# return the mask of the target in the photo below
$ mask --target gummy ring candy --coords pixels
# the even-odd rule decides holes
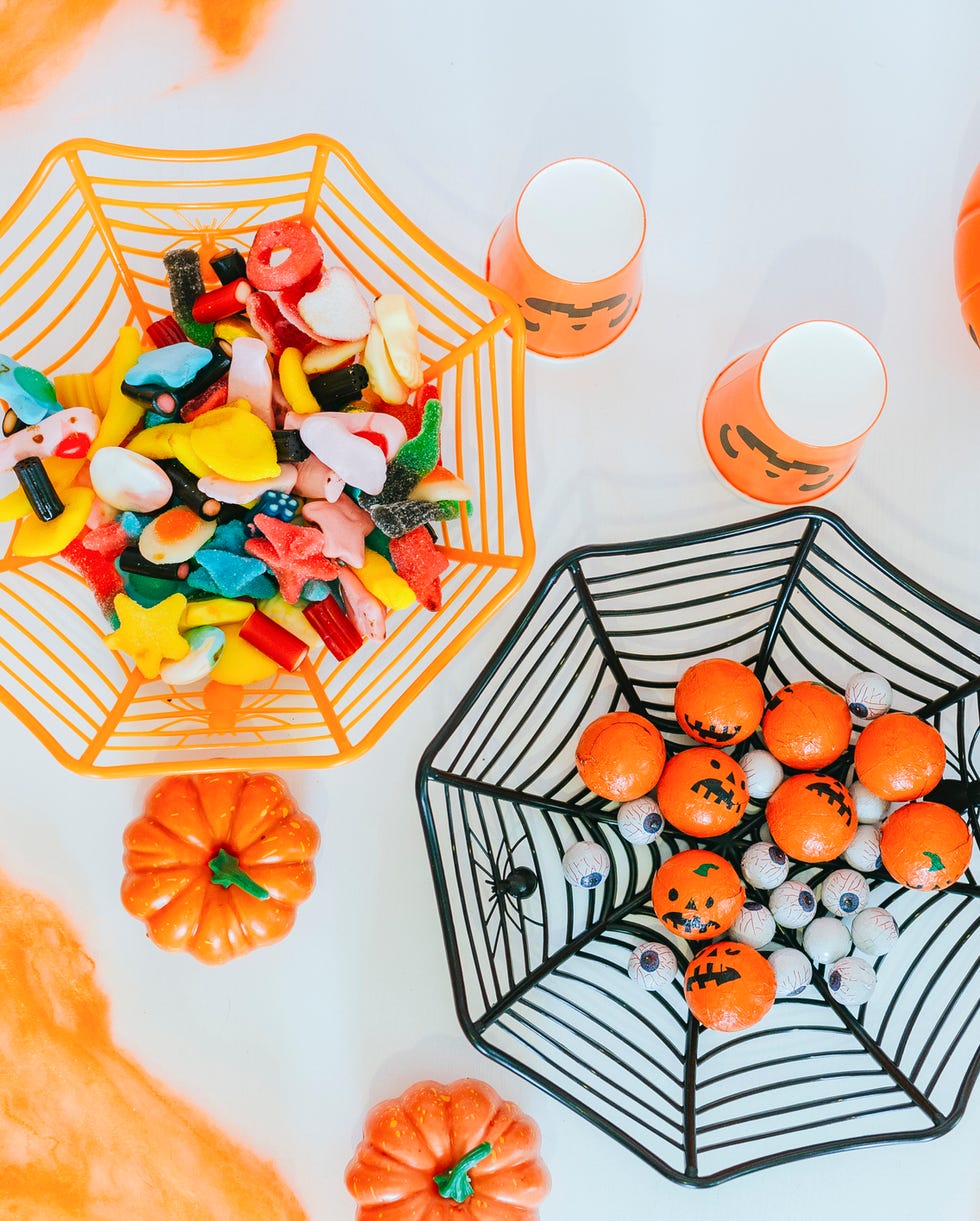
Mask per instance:
[[[312,230],[295,221],[281,220],[261,225],[256,232],[254,241],[247,258],[247,279],[255,288],[268,291],[277,291],[300,283],[319,271],[322,265],[323,255],[316,237]],[[289,251],[288,256],[276,265],[272,266],[273,255],[285,249]]]

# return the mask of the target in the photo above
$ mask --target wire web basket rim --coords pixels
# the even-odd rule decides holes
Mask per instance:
[[[632,849],[617,836],[615,805],[588,793],[569,774],[576,732],[593,716],[621,706],[657,722],[671,749],[690,744],[672,720],[672,681],[697,655],[651,652],[700,615],[703,633],[733,632],[746,657],[721,647],[700,655],[738,655],[772,688],[849,666],[870,656],[894,659],[896,696],[943,732],[957,808],[965,811],[976,844],[980,782],[974,750],[980,738],[980,620],[930,592],[864,543],[836,514],[811,506],[716,528],[629,543],[579,546],[555,561],[530,596],[507,635],[423,754],[417,773],[417,797],[431,867],[458,1021],[475,1049],[526,1078],[678,1184],[707,1187],[771,1166],[862,1146],[937,1138],[961,1119],[980,1069],[976,1023],[980,993],[965,990],[979,963],[963,963],[971,933],[980,927],[980,886],[972,869],[944,891],[907,891],[878,868],[868,872],[872,901],[895,914],[903,933],[894,955],[875,959],[880,985],[869,1003],[853,1010],[835,1002],[818,967],[804,996],[779,1001],[765,1023],[735,1036],[704,1031],[681,1004],[642,991],[625,976],[627,947],[649,938],[672,944],[649,912],[649,883],[660,860],[685,847],[709,847],[735,864],[766,818],[755,805],[726,837],[689,841],[669,828],[650,848]],[[606,886],[569,899],[558,862],[569,838],[598,840],[615,859]],[[737,554],[732,570],[748,582],[720,597],[702,591]],[[843,860],[796,868],[791,875],[816,883]],[[929,965],[938,980],[966,977],[948,996],[918,973]],[[517,874],[535,876],[530,891],[514,899]],[[845,781],[850,749],[841,762],[824,770]],[[777,944],[800,944],[780,929]],[[760,743],[749,738],[734,756]]]

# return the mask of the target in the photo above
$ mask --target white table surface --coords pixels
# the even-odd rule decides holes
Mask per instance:
[[[977,453],[980,357],[960,321],[950,265],[959,199],[980,153],[980,8],[970,0],[923,5],[825,0],[821,4],[503,1],[491,6],[436,0],[283,0],[255,53],[218,73],[181,8],[123,0],[47,95],[28,108],[0,112],[0,205],[6,208],[48,148],[73,135],[179,148],[245,144],[310,130],[340,138],[408,215],[460,260],[479,268],[489,235],[535,168],[564,155],[595,155],[620,166],[639,184],[649,211],[645,298],[631,330],[603,354],[578,362],[528,361],[528,447],[539,573],[575,543],[647,537],[743,519],[757,512],[719,483],[700,454],[695,421],[706,386],[727,360],[801,319],[829,316],[856,325],[879,345],[890,379],[887,408],[848,482],[824,501],[874,546],[952,602],[979,613]],[[368,1106],[423,1077],[482,1076],[538,1118],[554,1183],[543,1221],[658,1215],[741,1221],[786,1200],[794,1218],[942,1216],[950,1221],[980,1216],[980,1104],[975,1100],[957,1130],[935,1143],[868,1149],[762,1173],[697,1195],[669,1183],[567,1110],[475,1053],[458,1030],[411,781],[420,753],[514,618],[521,594],[367,757],[342,769],[287,777],[343,867],[325,870],[286,942],[215,971],[155,949],[118,903],[120,832],[139,807],[148,784],[73,779],[7,714],[0,721],[5,778],[0,808],[0,870],[58,900],[78,928],[111,1001],[115,1034],[147,1067],[278,1167],[317,1221],[353,1216],[341,1179]]]

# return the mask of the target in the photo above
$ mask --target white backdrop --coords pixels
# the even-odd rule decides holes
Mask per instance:
[[[980,613],[976,536],[980,505],[976,474],[980,357],[960,321],[950,265],[958,201],[980,153],[980,8],[969,0],[930,4],[824,1],[818,7],[755,1],[682,5],[642,0],[600,6],[580,0],[499,1],[494,7],[441,0],[283,0],[260,47],[244,63],[216,74],[184,15],[135,0],[121,0],[81,57],[31,109],[0,112],[0,206],[7,207],[47,149],[72,135],[171,147],[224,147],[317,130],[343,141],[387,193],[444,248],[479,269],[490,233],[535,168],[564,155],[595,155],[622,167],[642,189],[649,215],[645,298],[631,330],[607,351],[581,362],[528,361],[528,447],[539,573],[573,544],[672,533],[756,515],[709,472],[697,443],[697,408],[712,377],[731,358],[803,318],[834,317],[861,328],[880,348],[891,384],[885,412],[849,481],[825,501],[877,549],[952,602]],[[849,1215],[909,1217],[930,1209],[953,1221],[980,1216],[979,1102],[955,1132],[935,1143],[867,1150],[764,1173],[696,1196],[667,1182],[555,1102],[475,1054],[457,1028],[412,785],[417,757],[516,615],[515,603],[441,677],[370,756],[343,769],[287,777],[325,836],[318,887],[286,942],[216,971],[156,950],[118,903],[120,832],[139,807],[146,784],[78,780],[61,771],[10,717],[0,719],[5,779],[0,808],[0,868],[63,904],[96,962],[121,1045],[281,1169],[316,1221],[353,1216],[341,1179],[367,1107],[422,1077],[484,1076],[538,1118],[554,1183],[545,1221],[624,1218],[636,1212],[738,1221],[789,1197],[795,1218],[821,1217],[844,1205]]]

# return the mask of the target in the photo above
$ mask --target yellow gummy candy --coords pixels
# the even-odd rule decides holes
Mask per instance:
[[[254,607],[250,602],[235,599],[215,598],[188,603],[182,617],[180,625],[182,630],[202,626],[223,625],[231,623],[242,622],[252,614]]]
[[[275,441],[269,428],[251,412],[244,400],[236,400],[236,405],[214,409],[193,422],[190,441],[197,458],[220,476],[237,481],[246,482],[273,478],[280,474],[280,467],[276,459]]]
[[[279,667],[277,663],[246,642],[239,638],[240,625],[229,625],[224,628],[225,634],[225,645],[216,665],[209,676],[211,682],[234,686],[242,686],[268,678],[278,672]]]
[[[145,429],[135,436],[126,447],[130,451],[155,460],[174,457],[173,437],[181,430],[187,430],[189,425],[178,423],[168,423]]]
[[[123,393],[120,387],[126,375],[139,358],[142,350],[139,333],[135,327],[126,326],[121,328],[110,362],[110,381],[108,399],[105,413],[99,433],[90,450],[89,457],[105,446],[119,446],[143,418],[143,406]]]
[[[231,344],[235,339],[243,337],[258,338],[258,334],[250,324],[239,319],[229,319],[216,323],[214,327],[215,338]]]
[[[415,603],[416,597],[404,579],[398,575],[382,555],[370,549],[365,550],[365,564],[360,568],[352,568],[367,591],[376,597],[389,610],[403,609]]]
[[[320,411],[320,406],[310,390],[307,378],[302,366],[302,356],[298,349],[290,347],[284,350],[280,356],[279,369],[280,386],[285,397],[291,408],[299,414],[313,414]]]
[[[124,594],[116,594],[113,605],[120,622],[119,628],[105,637],[104,642],[110,649],[125,653],[133,659],[145,679],[158,678],[163,660],[180,660],[189,653],[190,643],[179,633],[178,626],[187,602],[183,594],[175,593],[153,607],[145,608]]]
[[[65,407],[80,407],[92,410],[101,417],[103,413],[102,402],[97,393],[93,375],[86,373],[56,375],[53,380],[58,401]]]
[[[61,494],[65,507],[63,512],[50,522],[42,522],[31,513],[21,521],[12,545],[12,555],[26,557],[39,557],[57,554],[76,538],[83,528],[94,501],[94,491],[90,488],[68,488]]]
[[[199,478],[212,474],[212,469],[199,458],[193,443],[193,425],[184,425],[184,431],[173,434],[172,441],[173,455],[193,474]]]
[[[268,617],[312,647],[317,647],[323,642],[301,611],[306,604],[303,600],[294,605],[287,602],[279,593],[258,603],[258,609]]]

